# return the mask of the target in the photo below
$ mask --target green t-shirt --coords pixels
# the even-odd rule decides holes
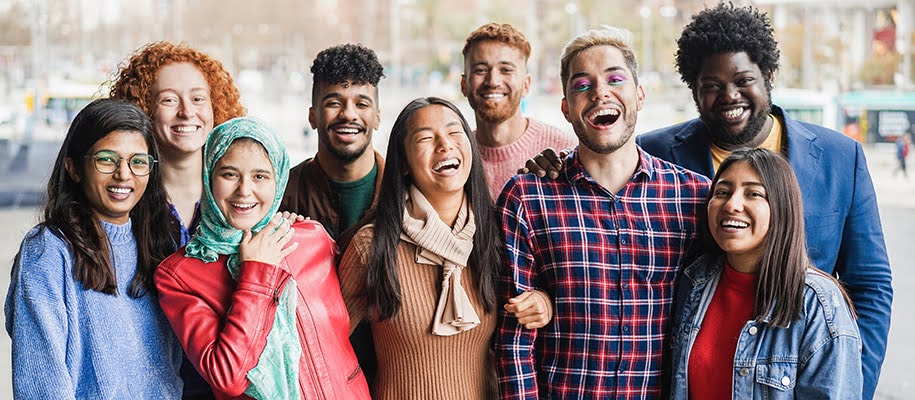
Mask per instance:
[[[370,172],[364,177],[352,182],[340,182],[329,180],[330,185],[332,190],[338,194],[338,198],[340,203],[337,207],[339,215],[339,232],[333,232],[334,237],[354,225],[371,205],[374,197],[374,189],[378,168],[376,163]]]

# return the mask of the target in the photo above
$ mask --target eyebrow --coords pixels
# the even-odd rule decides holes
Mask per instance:
[[[604,73],[616,72],[620,71],[627,72],[626,68],[625,68],[621,66],[613,66],[607,68],[602,71]],[[569,78],[570,81],[581,77],[587,77],[588,73],[583,72],[579,72],[574,74]]]
[[[749,186],[758,186],[764,188],[766,187],[760,182],[754,181],[746,181],[748,182],[743,182],[740,186],[746,187]],[[724,180],[720,180],[714,184],[716,185],[715,186],[721,185],[734,186],[734,184],[732,181]]]
[[[410,132],[414,134],[421,131],[429,130],[431,130],[434,128],[425,126],[423,127],[419,127],[411,131],[413,132]],[[462,127],[462,126],[461,122],[457,121],[448,122],[445,126],[449,128],[454,126],[458,126]]]
[[[160,90],[156,93],[158,95],[164,92],[169,92],[173,93],[178,94],[178,90],[174,88],[164,88]],[[194,87],[189,89],[190,92],[204,91],[205,92],[210,93],[209,89],[205,87]]]
[[[514,62],[506,60],[501,60],[494,63],[497,65],[506,65],[514,67],[516,67],[516,65]],[[470,66],[474,67],[482,65],[483,66],[489,66],[490,64],[485,61],[477,61]]]
[[[342,98],[343,96],[341,93],[337,92],[332,92],[323,96],[321,99],[322,102],[328,100],[326,99],[335,98]],[[358,94],[357,97],[368,101],[374,104],[374,100],[371,96],[364,94]]]

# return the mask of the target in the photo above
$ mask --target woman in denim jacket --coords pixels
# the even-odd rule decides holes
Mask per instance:
[[[791,167],[783,157],[765,149],[741,149],[733,153],[720,165],[707,201],[707,223],[698,243],[701,256],[681,271],[677,282],[671,323],[672,399],[860,399],[862,390],[861,343],[851,302],[836,279],[814,268],[808,259],[805,243],[801,194]]]

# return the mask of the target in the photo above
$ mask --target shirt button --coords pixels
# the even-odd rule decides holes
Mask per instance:
[[[791,383],[791,379],[787,376],[784,376],[781,380],[782,385],[786,386],[790,384]]]
[[[742,368],[739,372],[740,375],[745,377],[746,376],[749,374],[749,370],[746,368]]]
[[[754,335],[758,332],[758,328],[755,326],[751,326],[748,331],[750,335]]]
[[[622,239],[621,238],[620,243],[624,245],[627,244],[627,240],[626,239]]]
[[[629,327],[627,326],[623,326],[622,329],[624,332],[628,332],[629,331]]]

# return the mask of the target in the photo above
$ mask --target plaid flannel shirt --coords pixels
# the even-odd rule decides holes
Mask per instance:
[[[554,302],[554,318],[550,324],[538,330],[527,330],[503,309],[494,343],[501,396],[505,399],[565,398],[586,399],[647,399],[660,395],[661,355],[667,333],[668,316],[673,295],[673,282],[682,258],[696,235],[699,208],[703,206],[710,183],[705,177],[652,156],[638,148],[641,163],[631,179],[618,193],[611,193],[594,181],[579,163],[577,148],[565,161],[566,167],[558,179],[539,178],[531,174],[514,176],[507,184],[498,201],[505,240],[507,272],[500,285],[500,299],[504,301],[527,290],[539,288],[548,292]]]

